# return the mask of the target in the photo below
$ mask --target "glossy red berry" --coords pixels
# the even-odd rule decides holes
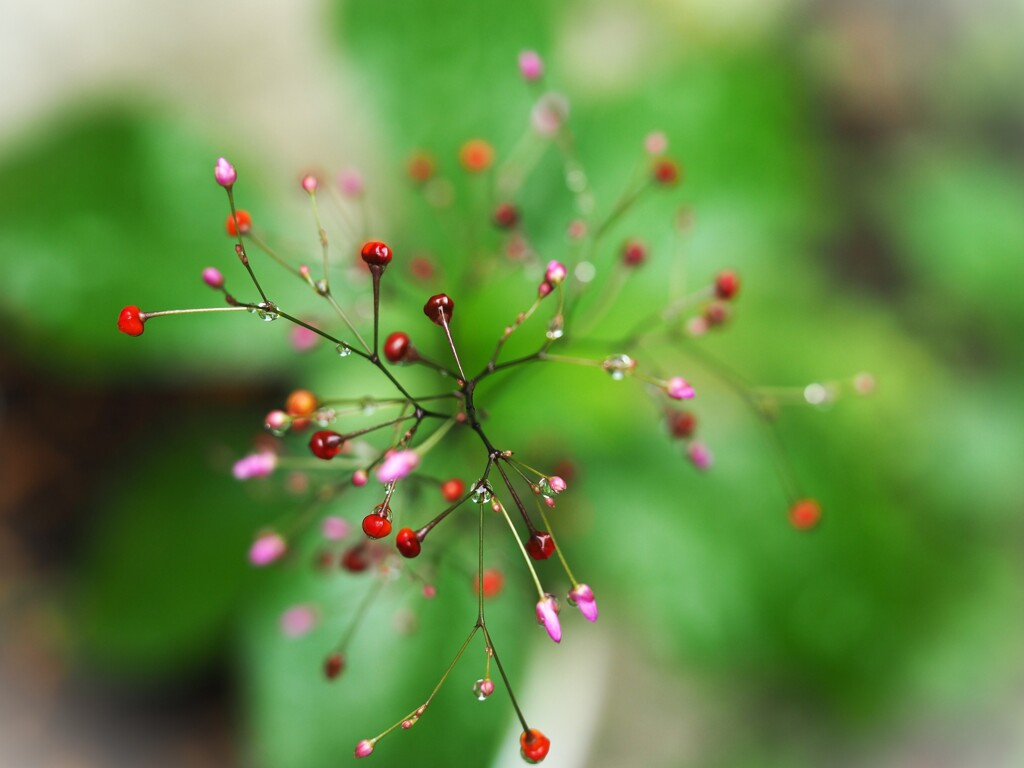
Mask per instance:
[[[328,680],[332,680],[338,677],[344,669],[344,658],[341,653],[335,652],[327,656],[324,663],[324,674]]]
[[[518,208],[513,204],[505,202],[498,205],[493,214],[493,222],[495,226],[501,229],[512,229],[519,221],[520,216]]]
[[[233,237],[237,236],[239,233],[246,234],[250,232],[252,221],[251,216],[248,211],[240,209],[236,211],[237,217],[237,228],[236,225],[235,216],[229,214],[226,220],[225,227],[228,234]]]
[[[623,263],[628,266],[638,266],[645,261],[647,254],[647,249],[644,243],[638,240],[629,240],[624,244],[622,252]]]
[[[553,539],[549,533],[542,531],[536,531],[531,535],[526,544],[526,549],[531,558],[537,560],[546,560],[554,553],[555,547]]]
[[[454,302],[445,294],[438,294],[430,297],[424,306],[424,314],[437,325],[443,325],[441,317],[443,316],[445,323],[450,323],[454,306]]]
[[[386,505],[382,505],[372,512],[363,518],[362,525],[362,530],[370,539],[378,539],[383,538],[389,535],[392,529],[392,524],[390,520],[390,510]]]
[[[677,164],[673,161],[669,159],[661,159],[655,162],[652,171],[653,178],[656,183],[663,185],[674,185],[678,181],[680,173]]]
[[[319,458],[325,460],[330,460],[340,453],[344,447],[344,440],[343,436],[336,432],[328,430],[322,430],[314,433],[311,437],[309,444],[312,453]]]
[[[798,530],[809,530],[815,527],[819,523],[821,516],[821,508],[818,502],[814,499],[802,499],[795,502],[790,508],[789,513],[789,517],[791,525]]]
[[[121,332],[131,336],[140,336],[144,331],[144,326],[145,318],[138,306],[126,306],[121,311],[118,320],[118,328]]]
[[[392,252],[389,246],[382,242],[378,241],[370,241],[363,244],[360,255],[362,259],[367,265],[374,266],[384,267],[388,265],[392,259]]]
[[[550,745],[550,741],[543,733],[536,729],[530,729],[523,732],[520,739],[521,750],[521,754],[524,760],[532,764],[538,763],[544,760],[549,751]]]
[[[462,497],[465,491],[465,484],[461,479],[453,478],[445,481],[441,485],[441,492],[444,499],[450,502],[456,502]]]
[[[696,429],[696,418],[695,414],[689,411],[673,411],[666,413],[666,419],[670,433],[673,437],[680,438],[688,438],[692,436]]]
[[[731,299],[738,293],[740,286],[740,282],[736,273],[728,270],[719,273],[715,281],[715,292],[718,298],[725,300]]]
[[[389,335],[385,341],[383,347],[384,355],[388,361],[395,363],[405,361],[411,346],[410,340],[407,334],[399,331]]]
[[[396,544],[397,548],[402,555],[407,558],[414,558],[420,554],[421,550],[421,543],[415,531],[410,528],[401,528],[396,536]]]

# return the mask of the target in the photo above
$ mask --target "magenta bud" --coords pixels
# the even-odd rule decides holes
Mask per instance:
[[[376,474],[378,481],[385,484],[402,479],[412,472],[419,464],[420,459],[418,453],[412,450],[404,450],[391,453],[377,469]]]
[[[283,537],[275,532],[269,531],[261,534],[255,539],[249,550],[248,557],[251,564],[258,567],[269,565],[283,556],[287,549],[287,545]]]
[[[374,750],[374,741],[364,739],[357,744],[354,752],[355,758],[361,758],[369,756]]]
[[[352,478],[352,482],[354,486],[359,487],[365,486],[368,481],[368,476],[366,470],[359,469],[354,472]]]
[[[243,480],[266,476],[272,473],[277,463],[277,455],[271,451],[265,451],[248,455],[237,461],[233,467],[233,474],[236,479]]]
[[[538,622],[544,626],[549,636],[554,642],[559,643],[561,639],[561,629],[558,617],[559,606],[557,601],[554,596],[550,594],[546,594],[536,605],[536,614]]]
[[[543,62],[539,54],[531,50],[527,50],[520,53],[518,59],[518,64],[521,75],[527,81],[532,82],[540,79],[543,75]]]
[[[712,465],[713,455],[706,445],[698,441],[693,441],[689,446],[687,451],[688,457],[691,462],[697,469],[706,470]]]
[[[544,280],[539,284],[538,289],[538,297],[543,298],[550,294],[553,290],[552,284],[546,280]]]
[[[317,177],[311,174],[306,174],[301,181],[301,186],[306,192],[311,194],[316,191],[318,184]]]
[[[280,432],[285,430],[290,424],[291,419],[288,414],[281,410],[275,410],[268,413],[265,419],[265,428],[273,432]]]
[[[567,275],[567,269],[563,263],[552,259],[547,265],[545,273],[545,280],[553,286],[557,286],[563,282]]]
[[[203,281],[210,287],[214,289],[219,289],[223,288],[225,280],[221,272],[217,269],[213,267],[208,267],[203,270],[202,275]]]
[[[231,188],[238,177],[235,169],[224,157],[219,157],[215,166],[214,173],[217,183],[226,188]]]
[[[326,539],[333,541],[341,540],[349,533],[349,523],[343,518],[336,516],[328,516],[322,521],[321,528],[321,532]]]
[[[594,622],[598,619],[598,610],[592,589],[587,584],[580,584],[568,593],[568,600],[570,604],[576,606],[587,620]]]
[[[679,377],[673,377],[665,383],[665,391],[670,398],[678,400],[691,399],[695,396],[695,392],[693,388],[686,379]]]
[[[338,186],[343,195],[354,198],[362,195],[364,188],[364,182],[362,174],[357,170],[353,168],[349,168],[340,172],[337,179]]]
[[[553,476],[548,479],[548,482],[551,488],[555,493],[559,493],[567,489],[567,485],[564,479],[559,476]]]
[[[317,613],[314,607],[309,605],[295,605],[285,610],[279,620],[280,629],[285,636],[295,638],[300,637],[307,634],[315,628],[317,621]]]

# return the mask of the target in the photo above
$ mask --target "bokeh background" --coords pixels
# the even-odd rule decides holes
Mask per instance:
[[[456,148],[473,135],[507,153],[527,126],[531,97],[514,71],[517,51],[534,47],[545,56],[551,86],[571,99],[573,130],[600,209],[610,207],[642,157],[643,136],[660,128],[686,169],[686,183],[623,220],[607,243],[638,233],[652,244],[652,261],[629,286],[607,332],[664,297],[664,271],[677,267],[670,222],[681,205],[693,213],[683,252],[694,285],[731,265],[745,280],[733,327],[700,343],[753,381],[793,386],[871,371],[879,382],[874,397],[784,412],[780,430],[805,490],[822,501],[826,520],[810,537],[790,530],[772,453],[751,413],[707,370],[672,346],[649,350],[648,360],[686,372],[701,392],[697,413],[717,463],[709,474],[694,473],[639,386],[583,370],[537,367],[492,394],[493,434],[539,462],[570,459],[577,472],[557,524],[580,575],[597,590],[603,616],[594,627],[566,618],[566,639],[555,649],[533,625],[527,588],[516,575],[493,609],[495,634],[532,721],[553,738],[550,766],[1016,766],[1024,763],[1024,718],[1021,340],[1024,326],[1024,6],[1017,0],[659,0],[494,3],[477,0],[256,3],[212,0],[141,4],[118,0],[0,4],[0,318],[0,764],[7,766],[334,766],[350,760],[352,747],[421,701],[469,627],[474,601],[456,550],[439,573],[437,601],[398,588],[369,612],[342,680],[324,682],[320,662],[369,582],[311,568],[316,542],[283,567],[254,573],[244,559],[254,529],[285,517],[297,502],[275,483],[238,486],[228,470],[258,434],[262,416],[298,384],[353,395],[381,384],[325,347],[297,356],[283,327],[238,317],[154,323],[141,340],[118,335],[113,320],[123,304],[160,308],[207,303],[199,269],[218,263],[239,288],[212,161],[223,153],[238,166],[244,204],[291,253],[316,255],[315,233],[296,180],[302,171],[363,170],[375,233],[439,264],[434,284],[398,278],[385,325],[426,337],[420,297],[458,281],[463,356],[480,358],[535,285],[506,266],[493,232],[470,248],[456,221],[485,222],[482,190],[457,176]],[[516,728],[501,690],[485,705],[470,696],[480,654],[467,658],[420,726],[382,742],[372,760],[381,765],[517,765]],[[549,154],[521,195],[525,223],[545,259],[559,255],[572,208]],[[447,220],[409,196],[402,164],[417,147],[428,147],[457,181]],[[277,617],[296,602],[319,605],[322,624],[301,640],[282,637]],[[370,501],[353,496],[330,510],[358,521]],[[460,472],[461,446],[430,467],[439,474]],[[365,307],[366,282],[351,281],[342,294]],[[281,291],[288,308],[309,299]]]

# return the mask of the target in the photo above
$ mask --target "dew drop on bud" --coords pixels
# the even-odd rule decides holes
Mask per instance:
[[[475,680],[472,689],[474,695],[478,701],[484,701],[494,692],[494,683],[488,678]]]
[[[476,504],[485,504],[490,502],[493,496],[491,489],[487,483],[481,482],[475,486],[471,497],[471,501]]]

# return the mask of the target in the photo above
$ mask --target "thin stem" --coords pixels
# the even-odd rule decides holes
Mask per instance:
[[[200,308],[192,308],[146,312],[140,313],[141,317],[145,320],[155,317],[175,315],[220,312],[243,311],[249,311],[255,308],[255,305],[243,305],[224,307]]]
[[[523,556],[538,592],[540,599],[544,599],[544,592],[541,583],[530,558],[523,545],[504,505],[500,505],[501,511],[513,534],[515,540]]]
[[[468,380],[464,372],[452,337],[445,313],[443,310],[439,310],[438,314],[447,339],[454,356],[460,374],[463,381]]]
[[[242,241],[241,230],[239,225],[233,193],[233,187],[229,186],[225,188],[227,193],[230,208],[236,231],[237,241],[236,252],[249,274],[264,303],[269,306],[271,303],[262,288],[252,269]]]
[[[323,291],[325,294],[330,292],[328,271],[329,245],[326,231],[322,224],[318,208],[315,189],[309,191],[309,196],[321,246],[322,256]]]
[[[487,647],[490,651],[508,692],[510,700],[513,706],[517,716],[523,728],[524,732],[529,733],[530,729],[520,708],[507,675],[498,655],[488,630],[486,626],[481,626]]]
[[[515,503],[518,508],[531,535],[537,532],[537,530],[529,517],[524,505],[509,478],[501,466],[500,462],[496,460],[495,464],[513,498]]]
[[[538,499],[538,508],[543,522],[552,539],[556,553],[574,589],[579,585],[573,574],[554,535],[553,530],[548,520],[544,509],[544,505]]]
[[[352,332],[366,351],[368,356],[372,353],[370,348],[333,295],[328,288],[325,292],[320,293],[329,303],[339,316]]]
[[[306,279],[299,270],[290,265],[263,240],[251,232],[249,232],[248,237],[260,250],[285,269],[305,282]]]
[[[373,350],[372,354],[376,357],[378,355],[379,317],[380,291],[380,282],[383,271],[381,267],[377,266],[371,266],[373,294]]]
[[[353,618],[345,632],[335,647],[335,651],[344,652],[346,649],[369,607],[382,589],[385,583],[383,579],[378,579],[370,588],[366,593],[360,603]]]

